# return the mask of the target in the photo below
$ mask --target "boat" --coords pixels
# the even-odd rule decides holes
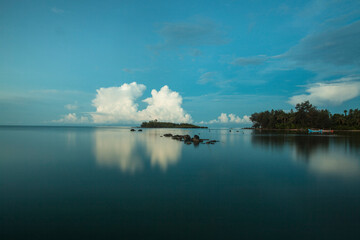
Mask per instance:
[[[318,129],[316,130],[312,129],[308,129],[308,133],[321,133],[319,134],[326,133],[332,133],[335,131],[333,130],[328,130]]]
[[[322,130],[323,133],[334,133],[334,130]]]
[[[323,132],[323,130],[322,129],[316,130],[308,129],[308,133],[318,133],[322,134]]]

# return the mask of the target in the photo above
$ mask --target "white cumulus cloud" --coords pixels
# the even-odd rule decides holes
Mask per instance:
[[[344,102],[359,96],[360,94],[360,82],[356,81],[352,81],[347,79],[340,79],[340,80],[328,83],[317,83],[308,87],[306,90],[307,94],[296,95],[290,98],[289,101],[290,104],[295,105],[298,103],[308,100],[312,103],[316,105],[339,105]]]
[[[209,124],[220,123],[231,123],[246,124],[251,123],[250,117],[246,115],[242,116],[244,117],[242,118],[236,115],[231,113],[232,114],[221,113],[219,117],[216,119],[209,121]]]
[[[89,123],[89,118],[85,116],[77,116],[76,113],[70,113],[66,115],[65,115],[61,118],[57,120],[54,120],[51,122],[56,123],[75,124],[85,123]]]
[[[166,85],[159,90],[161,91],[152,90],[151,93],[152,97],[142,100],[148,104],[147,108],[139,112],[139,118],[143,120],[151,120],[156,119],[161,121],[182,122],[191,122],[191,116],[185,112],[181,106],[182,102],[182,97],[177,92],[170,90]]]
[[[153,90],[151,92],[151,97],[142,101],[149,105],[143,110],[139,110],[136,101],[138,98],[142,96],[146,88],[145,85],[134,82],[126,85],[126,83],[119,87],[102,88],[98,89],[96,97],[93,101],[93,104],[96,108],[96,112],[91,113],[94,123],[108,123],[131,122],[136,122],[152,120],[156,119],[160,121],[183,122],[191,122],[191,116],[185,112],[181,106],[182,102],[182,98],[177,92],[170,90],[168,86],[163,86],[159,91]]]
[[[91,114],[95,123],[113,123],[121,121],[133,121],[137,120],[138,104],[135,103],[135,100],[141,96],[146,88],[145,85],[134,83],[128,84],[123,84],[122,86],[118,87],[101,88],[97,90],[96,98],[92,101],[95,108],[96,106],[96,112]]]

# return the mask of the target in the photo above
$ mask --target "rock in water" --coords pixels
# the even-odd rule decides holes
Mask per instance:
[[[190,135],[185,135],[183,136],[184,140],[185,141],[191,141],[191,139]]]
[[[180,141],[182,140],[183,136],[178,135],[174,135],[173,137],[172,135],[172,139]]]

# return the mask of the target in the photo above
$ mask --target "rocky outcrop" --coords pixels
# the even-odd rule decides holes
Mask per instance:
[[[207,141],[206,144],[213,144],[219,141],[213,140],[212,140],[208,141],[209,139],[199,139],[201,138],[197,135],[195,135],[192,137],[189,135],[172,135],[171,133],[167,133],[162,136],[159,137],[171,137],[173,140],[182,141],[186,144],[189,145],[191,144],[198,145],[201,143],[204,143],[204,141]]]

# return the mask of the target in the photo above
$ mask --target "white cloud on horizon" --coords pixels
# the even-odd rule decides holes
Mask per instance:
[[[307,94],[296,95],[290,98],[289,101],[290,104],[295,105],[298,103],[308,100],[313,104],[322,106],[330,104],[331,105],[339,105],[346,101],[350,100],[359,96],[360,94],[360,82],[356,81],[352,81],[351,82],[352,78],[344,78],[339,80],[328,83],[316,83],[312,85],[308,86],[306,90]]]
[[[95,98],[92,102],[94,107],[96,107],[96,112],[91,114],[94,122],[97,123],[114,123],[120,120],[133,122],[137,119],[135,115],[138,110],[138,104],[135,103],[135,100],[141,96],[146,88],[145,85],[134,83],[128,84],[123,84],[122,86],[118,87],[101,88],[97,90],[97,94]]]
[[[243,124],[247,124],[251,123],[250,117],[246,115],[245,114],[242,118],[232,113],[231,114],[221,113],[219,117],[216,119],[212,120],[208,122],[209,124],[224,123],[232,123]],[[203,123],[205,123],[204,121]]]
[[[98,89],[96,97],[93,101],[93,106],[96,107],[96,112],[91,113],[94,123],[108,123],[131,122],[136,122],[147,121],[156,119],[160,121],[183,122],[191,122],[192,120],[190,115],[186,113],[181,106],[182,102],[182,98],[177,92],[170,90],[168,86],[164,86],[157,92],[154,88],[151,92],[152,96],[142,101],[149,105],[143,110],[138,110],[138,104],[134,101],[143,95],[146,88],[146,85],[134,83],[126,84],[126,83],[119,87],[102,88]]]
[[[66,115],[65,115],[61,118],[57,120],[53,120],[52,123],[56,123],[71,124],[75,124],[88,123],[90,122],[88,117],[84,116],[77,116],[76,113],[70,113]]]
[[[96,108],[96,111],[78,116],[74,113],[70,113],[61,117],[60,119],[51,121],[53,123],[75,124],[82,123],[91,123],[100,124],[105,123],[109,124],[116,123],[136,123],[144,121],[154,120],[176,122],[181,123],[192,122],[191,116],[181,107],[182,103],[182,96],[177,92],[173,91],[166,85],[164,86],[158,91],[154,89],[150,92],[152,96],[141,101],[147,103],[147,107],[143,110],[139,110],[137,101],[143,94],[146,88],[145,85],[134,82],[129,84],[125,83],[119,87],[115,87],[101,88],[96,90],[97,92],[96,96],[92,101],[93,106]],[[76,101],[75,104],[68,104],[63,107],[69,110],[76,110],[78,107]]]

